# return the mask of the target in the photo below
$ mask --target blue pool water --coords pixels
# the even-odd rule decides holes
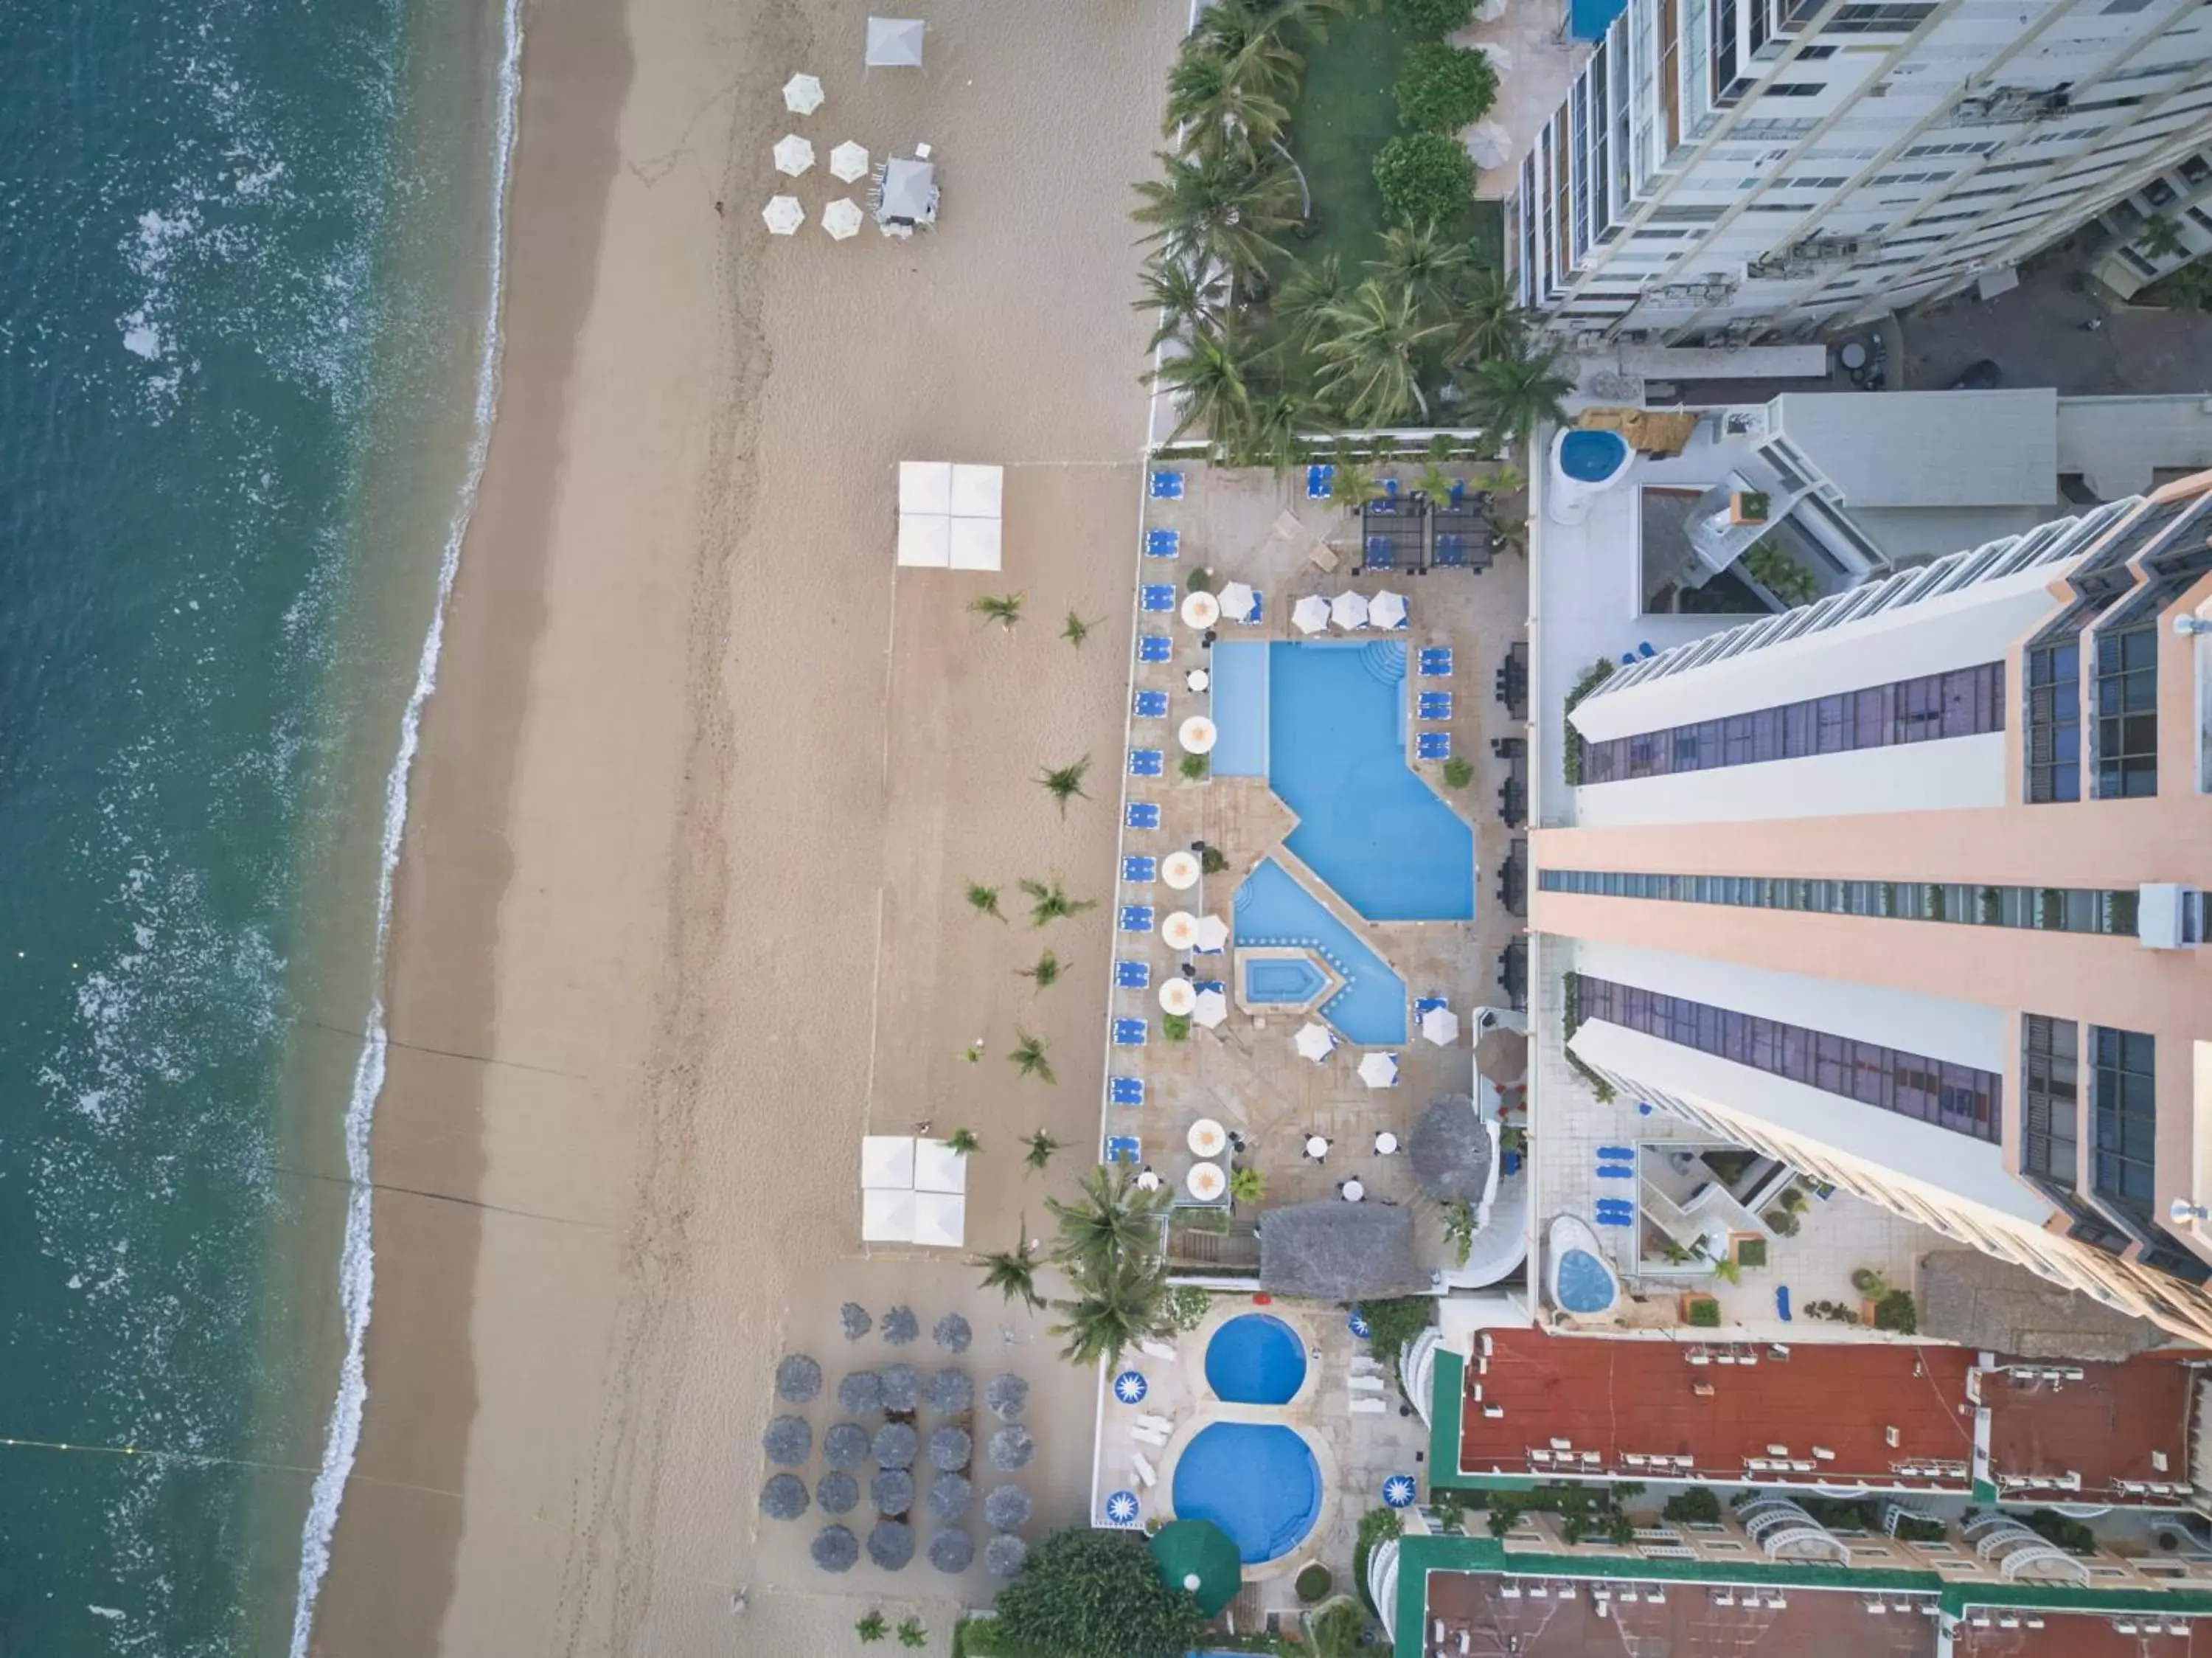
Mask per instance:
[[[1583,1315],[1602,1312],[1613,1303],[1615,1293],[1613,1277],[1602,1263],[1584,1250],[1571,1248],[1561,1253],[1557,1267],[1557,1299],[1563,1310]]]
[[[1232,1403],[1272,1405],[1288,1403],[1304,1382],[1307,1366],[1304,1344],[1295,1331],[1278,1318],[1250,1313],[1224,1321],[1208,1343],[1205,1365],[1207,1383],[1220,1399]]]
[[[1273,791],[1300,817],[1286,846],[1360,915],[1370,920],[1468,920],[1474,915],[1474,850],[1471,830],[1406,763],[1405,647],[1393,640],[1368,643],[1277,643],[1270,646],[1268,775]]]
[[[1607,431],[1573,430],[1565,435],[1559,450],[1559,465],[1569,477],[1581,482],[1603,482],[1619,468],[1628,453],[1625,440],[1618,434]]]
[[[1174,1472],[1172,1500],[1177,1517],[1206,1519],[1222,1528],[1237,1545],[1241,1560],[1249,1566],[1279,1558],[1297,1545],[1312,1527],[1318,1513],[1321,1492],[1319,1468],[1310,1448],[1296,1432],[1281,1425],[1218,1423],[1202,1429],[1182,1452]]]
[[[1261,958],[1244,963],[1243,999],[1250,1003],[1306,1003],[1322,992],[1328,982],[1321,968],[1304,958]]]
[[[1218,643],[1212,654],[1212,715],[1217,728],[1217,741],[1210,757],[1212,774],[1220,777],[1266,777],[1267,770],[1267,712],[1269,646],[1263,643]]]
[[[1401,978],[1358,937],[1272,859],[1262,863],[1237,890],[1234,904],[1233,940],[1238,948],[1292,945],[1315,949],[1344,978],[1345,985],[1318,1010],[1346,1039],[1361,1045],[1382,1045],[1406,1041],[1408,1023],[1406,987]]]

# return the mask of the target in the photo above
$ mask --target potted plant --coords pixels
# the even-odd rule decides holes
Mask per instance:
[[[1680,1298],[1680,1308],[1683,1322],[1690,1326],[1700,1328],[1717,1328],[1721,1322],[1720,1303],[1711,1295],[1686,1292]]]
[[[1771,509],[1770,496],[1765,491],[1747,490],[1732,492],[1730,505],[1730,518],[1733,524],[1740,526],[1762,524],[1767,521]]]

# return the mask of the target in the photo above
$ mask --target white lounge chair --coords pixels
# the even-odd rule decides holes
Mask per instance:
[[[1174,1360],[1176,1356],[1176,1350],[1173,1346],[1150,1339],[1140,1339],[1137,1344],[1139,1350],[1151,1356],[1164,1360]]]
[[[1347,1387],[1354,1393],[1380,1393],[1386,1390],[1386,1383],[1381,1377],[1370,1375],[1352,1375],[1347,1379]]]
[[[1139,1413],[1134,1419],[1138,1427],[1164,1435],[1171,1435],[1175,1429],[1175,1424],[1171,1419],[1149,1413]]]
[[[1383,1414],[1389,1409],[1387,1401],[1367,1394],[1352,1398],[1350,1401],[1350,1409],[1353,1413],[1371,1414]]]
[[[1132,1428],[1131,1432],[1132,1436],[1141,1443],[1163,1449],[1168,1442],[1168,1436],[1144,1428]]]
[[[1141,1485],[1148,1489],[1156,1484],[1158,1476],[1156,1471],[1146,1457],[1140,1453],[1133,1453],[1131,1466],[1133,1475]]]

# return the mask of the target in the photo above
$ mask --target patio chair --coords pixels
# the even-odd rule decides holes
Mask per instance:
[[[1167,692],[1155,690],[1136,692],[1133,702],[1133,712],[1137,717],[1152,719],[1164,718],[1169,711],[1170,699]]]
[[[1166,663],[1172,658],[1172,642],[1167,636],[1140,635],[1138,643],[1138,659],[1142,663]]]
[[[1170,528],[1155,528],[1146,532],[1146,555],[1152,558],[1173,559],[1179,555],[1179,531]]]
[[[1150,967],[1148,963],[1138,960],[1120,960],[1115,962],[1115,984],[1117,988],[1140,990],[1150,988]]]
[[[1335,469],[1333,465],[1317,464],[1306,467],[1306,496],[1309,500],[1329,500],[1333,494],[1333,483]]]
[[[1451,647],[1425,647],[1420,650],[1418,661],[1419,674],[1421,677],[1437,678],[1450,677],[1453,672],[1453,654]]]
[[[1449,760],[1451,757],[1451,740],[1449,732],[1422,732],[1418,740],[1417,751],[1418,758],[1423,760],[1434,761]]]
[[[1112,1033],[1114,1045],[1119,1046],[1146,1046],[1148,1036],[1148,1021],[1142,1018],[1116,1018],[1113,1022]]]
[[[1133,750],[1130,755],[1129,771],[1131,776],[1139,777],[1158,777],[1164,775],[1164,761],[1163,751],[1153,749]]]
[[[1171,583],[1146,583],[1140,588],[1140,602],[1143,612],[1152,613],[1171,613],[1176,610],[1176,590]]]
[[[1109,1101],[1115,1105],[1140,1106],[1146,1102],[1146,1086],[1142,1078],[1115,1076],[1109,1081]]]
[[[1126,883],[1151,883],[1156,877],[1157,866],[1155,858],[1149,856],[1133,855],[1122,858],[1121,880]]]
[[[1150,474],[1149,492],[1151,498],[1163,500],[1176,500],[1182,498],[1185,485],[1183,473],[1174,470],[1156,470]]]
[[[1119,930],[1125,933],[1150,934],[1154,929],[1155,913],[1152,905],[1122,905],[1119,917]]]

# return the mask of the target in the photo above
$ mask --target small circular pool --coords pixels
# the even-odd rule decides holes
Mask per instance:
[[[1215,1394],[1225,1402],[1276,1405],[1288,1402],[1297,1394],[1306,1375],[1306,1357],[1302,1338],[1283,1320],[1266,1314],[1247,1314],[1229,1320],[1217,1330],[1208,1343],[1205,1361],[1205,1377]]]
[[[1233,1539],[1245,1565],[1263,1564],[1287,1554],[1306,1537],[1319,1514],[1321,1475],[1312,1451],[1297,1431],[1281,1425],[1218,1423],[1202,1428],[1182,1453],[1174,1472],[1172,1499],[1176,1517],[1207,1519]]]

